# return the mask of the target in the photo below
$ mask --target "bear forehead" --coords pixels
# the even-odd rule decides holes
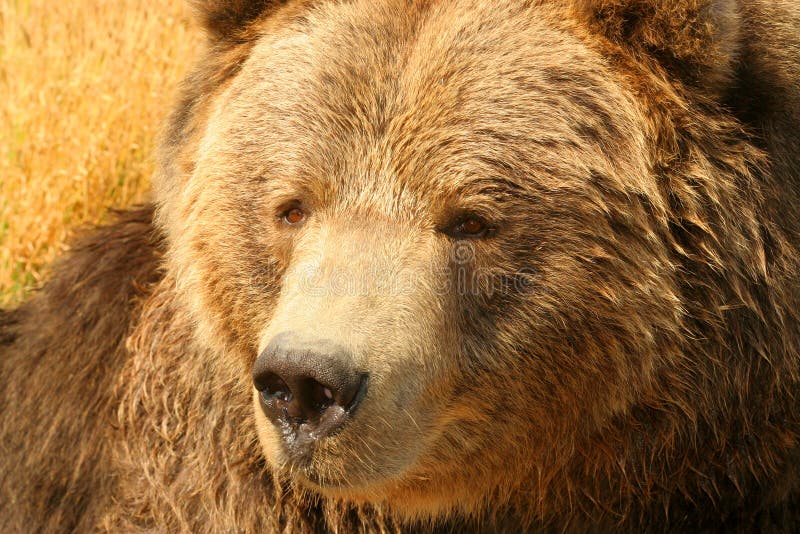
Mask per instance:
[[[567,9],[554,3],[508,2],[457,2],[424,3],[356,1],[320,5],[282,27],[264,33],[228,89],[220,97],[209,124],[203,157],[220,174],[267,181],[276,176],[275,187],[316,189],[317,196],[358,197],[372,200],[400,195],[427,199],[526,190],[534,185],[547,188],[581,187],[579,181],[592,172],[624,172],[635,177],[643,177],[643,142],[637,105],[605,58],[585,43]],[[635,189],[648,189],[648,184],[635,184]],[[375,189],[385,189],[388,195],[377,195]]]

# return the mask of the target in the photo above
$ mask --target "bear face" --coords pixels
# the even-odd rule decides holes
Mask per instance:
[[[565,428],[598,426],[629,404],[648,380],[659,324],[627,324],[628,316],[655,312],[668,329],[676,312],[669,298],[670,264],[663,251],[647,241],[648,221],[641,216],[639,235],[621,243],[604,212],[603,181],[623,184],[629,194],[652,195],[654,190],[637,104],[597,52],[585,45],[553,9],[468,3],[430,8],[402,19],[400,6],[322,6],[298,21],[257,40],[240,72],[215,101],[199,145],[197,162],[178,207],[182,226],[171,261],[183,273],[209,331],[247,340],[252,359],[280,334],[333,342],[348,349],[347,364],[369,376],[369,388],[357,412],[338,433],[301,448],[257,409],[265,454],[275,466],[290,469],[321,492],[358,498],[409,493],[435,507],[443,494],[458,502],[474,496],[469,480],[501,481],[561,438]],[[640,274],[624,267],[626,255],[652,255],[652,269]],[[498,23],[486,26],[487,10],[508,10]],[[477,460],[500,448],[502,461],[495,466]],[[597,403],[577,405],[569,400],[590,391]],[[610,266],[620,264],[614,279],[598,280]],[[299,211],[304,219],[292,225],[285,215]],[[464,230],[464,223],[479,225],[477,233]],[[488,43],[504,43],[502,56]],[[641,294],[660,295],[656,304]]]
[[[729,62],[695,62],[692,53],[727,54],[727,39],[718,48],[687,48],[667,61],[632,63],[622,50],[652,35],[607,23],[616,3],[467,2],[221,3],[206,13],[216,40],[189,118],[178,113],[162,153],[162,173],[156,184],[159,220],[169,240],[168,265],[197,322],[197,337],[246,374],[256,367],[256,387],[252,391],[259,436],[265,457],[298,483],[331,498],[388,503],[410,518],[478,508],[505,492],[541,493],[552,475],[621,417],[684,383],[664,381],[675,368],[693,368],[705,355],[688,347],[698,313],[682,279],[689,258],[709,263],[761,265],[759,218],[746,211],[759,186],[748,181],[759,151],[738,141],[737,123],[719,119],[695,134],[678,128],[682,108],[706,105],[725,81]],[[695,145],[711,138],[716,160]],[[685,168],[669,161],[671,156],[692,154]],[[676,219],[698,235],[677,235]]]

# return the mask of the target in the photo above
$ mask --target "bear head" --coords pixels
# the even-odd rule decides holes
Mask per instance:
[[[226,362],[254,375],[253,402],[262,449],[271,466],[313,492],[353,502],[385,502],[410,518],[479,508],[525,490],[543,504],[548,484],[600,441],[594,439],[644,403],[681,405],[686,418],[693,412],[680,393],[698,386],[681,372],[698,364],[686,340],[698,333],[692,320],[707,303],[703,287],[682,282],[690,262],[700,277],[725,265],[763,265],[759,244],[761,232],[747,208],[759,192],[750,175],[761,155],[741,140],[737,121],[719,118],[720,99],[733,80],[738,48],[738,15],[732,0],[445,1],[200,1],[193,2],[209,34],[206,55],[192,73],[161,149],[161,169],[155,184],[159,224],[169,240],[168,267],[196,321],[197,335]]]

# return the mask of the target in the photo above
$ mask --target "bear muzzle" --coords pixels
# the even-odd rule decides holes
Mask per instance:
[[[296,458],[307,457],[317,440],[334,435],[354,414],[366,395],[368,387],[368,374],[361,372],[352,365],[352,359],[346,349],[328,340],[303,338],[291,332],[285,332],[275,336],[257,359],[253,369],[254,384],[259,393],[260,405],[267,418],[280,430],[291,456]]]

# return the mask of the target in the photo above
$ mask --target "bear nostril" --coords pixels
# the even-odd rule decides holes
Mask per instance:
[[[256,388],[266,400],[280,400],[286,402],[292,401],[292,394],[291,390],[284,380],[280,378],[277,374],[271,373],[270,374],[259,376],[256,381],[255,386]]]
[[[305,389],[307,393],[309,404],[321,411],[335,403],[334,396],[332,390],[328,387],[309,377],[306,382]]]

